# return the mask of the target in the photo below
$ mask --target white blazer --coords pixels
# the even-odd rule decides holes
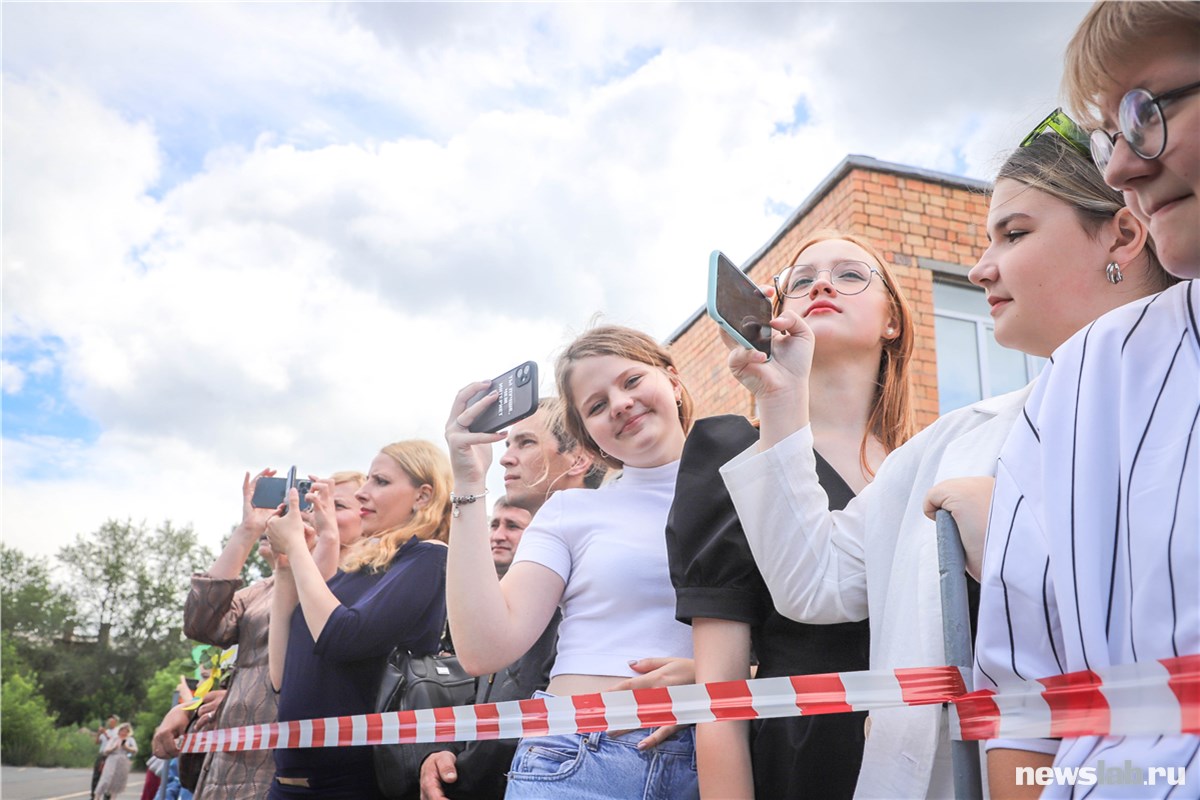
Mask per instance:
[[[828,512],[828,500],[817,479],[809,426],[761,453],[753,445],[721,469],[754,556],[779,613],[806,623],[837,623],[871,618],[870,661],[872,669],[945,665],[942,630],[935,524],[922,513],[925,494],[935,483],[954,477],[995,475],[997,456],[1032,387],[982,401],[944,416],[885,458],[872,482],[841,511]],[[940,706],[875,711],[870,714],[870,729],[856,793],[858,798],[953,797],[949,742]]]

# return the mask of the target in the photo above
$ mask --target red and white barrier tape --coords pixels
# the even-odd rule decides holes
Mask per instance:
[[[959,667],[938,667],[796,676],[547,698],[412,711],[314,719],[193,733],[185,737],[182,752],[241,751],[266,749],[466,741],[627,729],[676,724],[822,714],[947,703],[956,706],[955,738],[976,739],[1003,737],[1031,738],[1091,735],[1200,734],[1200,654],[1045,678],[999,694],[989,691],[966,693],[967,683]]]

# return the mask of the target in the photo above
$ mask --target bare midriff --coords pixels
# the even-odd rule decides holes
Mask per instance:
[[[618,684],[628,679],[628,677],[572,674],[560,674],[553,678],[546,690],[550,694],[557,696],[597,693],[610,690]]]

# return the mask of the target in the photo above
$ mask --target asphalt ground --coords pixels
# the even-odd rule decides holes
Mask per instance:
[[[92,769],[18,767],[5,765],[0,770],[0,795],[6,800],[87,800],[90,794]],[[124,792],[116,796],[115,800],[140,800],[145,776],[144,772],[131,772]]]

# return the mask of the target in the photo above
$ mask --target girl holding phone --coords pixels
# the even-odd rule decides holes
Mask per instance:
[[[686,626],[676,621],[663,532],[686,434],[691,425],[692,405],[668,351],[645,334],[616,325],[592,328],[571,343],[556,364],[556,380],[565,408],[567,430],[592,455],[623,474],[597,490],[566,490],[555,493],[536,514],[505,577],[498,580],[489,549],[486,507],[480,499],[493,443],[503,439],[503,434],[470,433],[469,426],[496,399],[493,393],[468,406],[468,401],[488,384],[472,383],[457,394],[446,429],[454,475],[454,513],[447,582],[450,625],[460,662],[475,675],[496,671],[524,654],[544,629],[557,606],[562,608],[558,650],[548,689],[550,695],[593,693],[617,688],[636,675],[630,665],[654,646],[662,665],[639,681],[689,684],[693,679],[691,635]],[[692,730],[652,735],[646,730],[526,738],[519,744],[509,775],[508,798],[685,798],[697,796]]]
[[[772,322],[774,360],[768,363],[754,351],[733,350],[728,361],[733,374],[754,393],[761,422],[761,439],[720,469],[752,551],[780,614],[805,622],[836,623],[870,618],[872,670],[945,664],[934,523],[924,513],[925,492],[945,479],[995,475],[999,449],[1019,417],[1030,387],[949,413],[891,453],[878,469],[874,480],[840,511],[832,511],[816,470],[810,410],[816,324],[788,309]],[[1063,138],[1059,126],[1037,131],[1006,161],[997,179],[986,226],[991,244],[971,273],[971,280],[987,290],[998,343],[1045,357],[1073,333],[1107,311],[1161,289],[1170,282],[1148,247],[1146,229],[1124,206],[1120,194],[1105,186],[1088,155],[1086,137]],[[953,794],[948,735],[939,707],[872,711],[856,797],[945,797]],[[985,511],[991,483],[985,477],[981,492]],[[980,543],[969,541],[967,554],[978,553]]]
[[[786,311],[807,320],[815,335],[812,412],[817,475],[831,509],[841,509],[869,482],[885,455],[911,437],[914,426],[907,371],[914,341],[911,311],[881,254],[868,241],[856,236],[821,230],[800,243],[784,272],[775,278],[774,316]],[[868,669],[868,621],[821,625],[796,623],[775,611],[718,468],[758,439],[758,431],[743,417],[730,415],[699,420],[684,449],[675,499],[668,522],[667,538],[679,620],[692,623],[697,683],[750,678],[752,649],[758,661],[757,678]],[[701,788],[705,797],[798,797],[849,798],[853,793],[863,752],[865,713],[702,724],[696,731]]]
[[[450,473],[445,455],[432,442],[413,440],[387,445],[373,460],[365,483],[358,492],[363,537],[344,559],[338,572],[326,583],[307,546],[296,491],[289,492],[288,511],[267,521],[267,534],[278,561],[272,603],[269,640],[271,682],[279,692],[278,717],[280,721],[370,713],[373,707],[384,662],[393,648],[402,645],[417,656],[436,652],[445,622],[445,540],[449,519]],[[371,748],[346,748],[282,749],[275,752],[276,775],[269,794],[270,798],[379,798]],[[333,508],[330,483],[317,481],[308,496],[319,507]]]

